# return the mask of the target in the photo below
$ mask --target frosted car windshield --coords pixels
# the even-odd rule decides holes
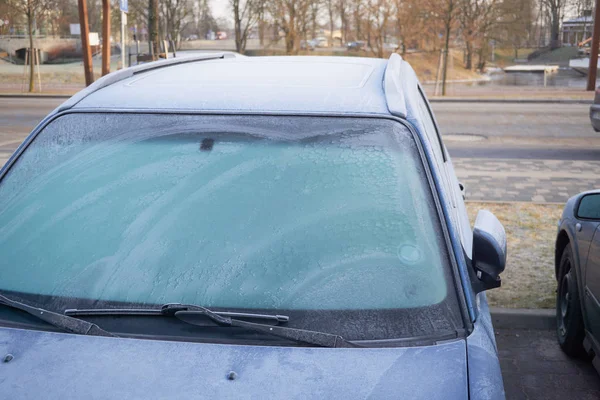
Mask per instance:
[[[297,311],[309,316],[347,312],[349,337],[376,338],[454,329],[461,321],[447,251],[423,166],[412,134],[398,122],[378,119],[294,117],[249,117],[118,114],[68,114],[53,121],[40,133],[0,183],[0,289],[45,300],[44,306],[55,310],[101,303],[155,305],[167,302],[191,303],[218,309]],[[374,316],[382,321],[383,331],[373,335],[361,334],[351,323]],[[405,318],[427,321],[405,328]],[[309,319],[295,319],[313,330]],[[343,334],[345,324],[339,322],[335,332]]]

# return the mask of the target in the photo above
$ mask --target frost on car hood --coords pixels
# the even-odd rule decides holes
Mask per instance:
[[[467,383],[465,340],[459,340],[435,346],[403,348],[369,349],[345,349],[220,345],[97,337],[2,328],[0,332],[0,353],[14,355],[13,359],[1,366],[0,390],[6,398],[38,398],[53,399],[76,398],[122,398],[183,399],[206,398],[266,399],[270,398],[299,399],[315,398],[326,399],[370,398],[379,399],[393,398],[406,399],[467,399]]]

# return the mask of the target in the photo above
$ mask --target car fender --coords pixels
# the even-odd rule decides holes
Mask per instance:
[[[565,233],[567,235],[569,242],[567,245],[571,248],[572,259],[578,279],[577,280],[578,289],[580,294],[584,294],[584,286],[582,277],[585,272],[582,268],[579,253],[577,250],[577,239],[575,232],[573,220],[569,218],[562,220],[559,229],[559,233],[557,236],[557,241],[561,233]],[[557,258],[555,268],[557,282],[559,278],[559,273],[558,269],[560,264],[560,259]],[[583,310],[584,306],[583,297],[580,296],[580,304]]]
[[[467,358],[469,374],[469,398],[472,400],[488,400],[505,399],[505,394],[503,380],[498,355],[497,347],[490,313],[485,292],[480,292],[476,298],[479,316],[474,325],[474,330],[467,338]]]

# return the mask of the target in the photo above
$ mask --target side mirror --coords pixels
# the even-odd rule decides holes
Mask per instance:
[[[485,210],[481,210],[478,214],[476,220],[473,233],[473,247],[472,274],[471,278],[474,288],[477,293],[494,288],[500,287],[501,283],[500,274],[505,270],[507,247],[506,234],[503,226],[492,212]]]
[[[579,204],[576,215],[578,219],[600,220],[600,193],[592,193],[594,194],[589,194],[582,197]]]

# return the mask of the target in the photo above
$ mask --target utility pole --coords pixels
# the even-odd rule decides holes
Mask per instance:
[[[88,86],[92,84],[94,80],[91,51],[89,40],[89,29],[88,18],[87,5],[86,0],[78,0],[78,5],[82,46],[83,57],[84,67],[84,71],[86,86]]]
[[[593,91],[595,90],[597,74],[598,58],[599,49],[600,43],[600,0],[596,0],[595,10],[594,15],[594,23],[591,47],[590,61],[589,66],[588,78],[587,91]]]
[[[103,12],[102,43],[102,74],[103,76],[110,73],[110,56],[111,52],[110,33],[110,20],[111,22],[110,13],[110,0],[102,0],[103,8]]]

